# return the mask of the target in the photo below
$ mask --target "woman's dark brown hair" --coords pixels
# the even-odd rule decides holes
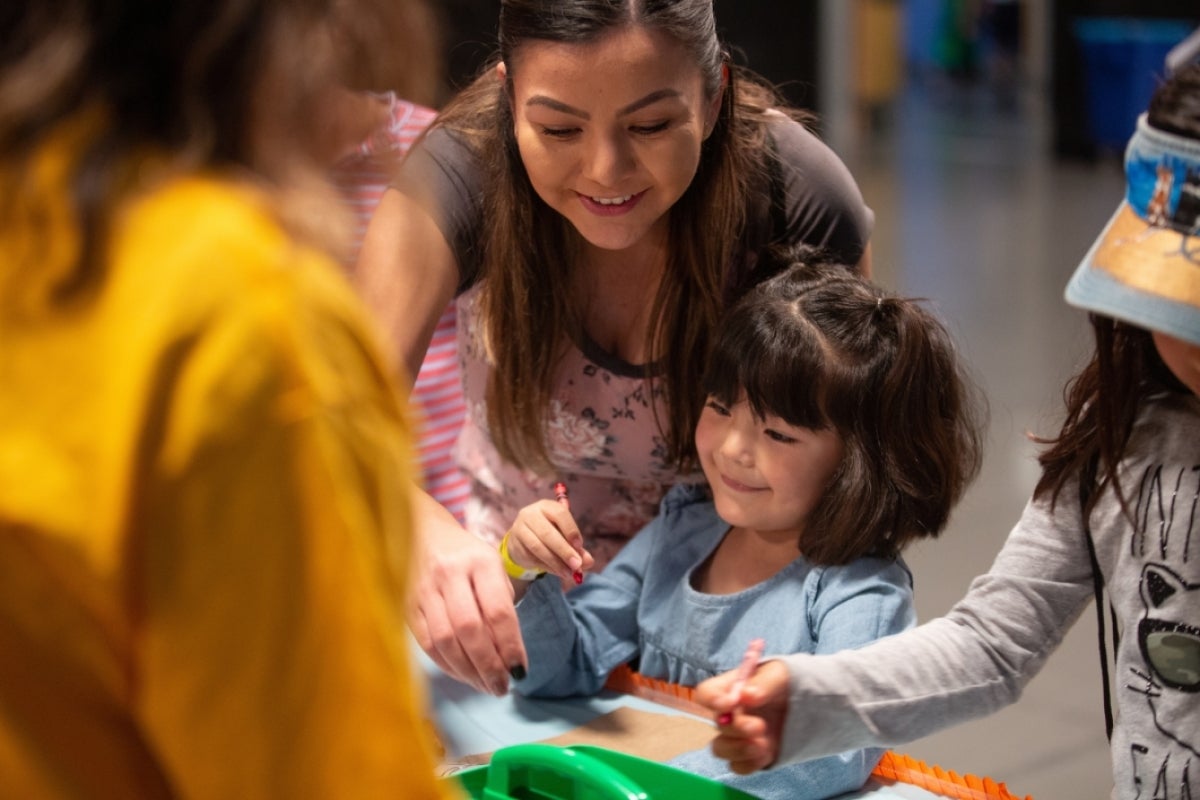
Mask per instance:
[[[731,65],[717,34],[710,0],[503,0],[499,28],[499,58],[512,67],[522,45],[530,41],[589,42],[628,24],[662,31],[689,50],[701,72],[710,98],[720,91],[727,66],[729,71],[718,122],[704,144],[696,177],[669,214],[671,252],[652,310],[645,350],[650,355],[645,374],[665,397],[665,415],[657,420],[665,441],[666,458],[686,471],[695,465],[692,434],[700,407],[700,380],[713,332],[730,296],[729,267],[746,257],[747,209],[760,200],[767,181],[765,115],[781,106],[775,91],[748,72]],[[503,457],[524,467],[549,468],[544,436],[553,372],[566,341],[580,340],[581,324],[567,286],[580,239],[569,223],[543,203],[531,186],[517,150],[509,92],[490,67],[443,111],[438,123],[458,132],[476,151],[487,168],[483,201],[486,228],[481,248],[481,315],[494,366],[487,389],[489,430]],[[803,113],[785,110],[799,120]]]
[[[982,454],[983,397],[964,373],[954,345],[944,326],[915,300],[887,295],[843,265],[816,263],[812,253],[802,250],[781,255],[792,266],[748,292],[729,312],[720,329],[703,384],[705,393],[730,406],[744,398],[758,417],[776,416],[797,427],[835,431],[843,440],[845,454],[826,491],[807,521],[798,548],[814,564],[843,564],[863,556],[895,557],[912,539],[937,536],[946,525],[951,510],[979,470]]]
[[[1089,464],[1095,464],[1095,488],[1112,486],[1127,513],[1126,499],[1117,479],[1117,472],[1139,411],[1147,396],[1164,391],[1187,391],[1164,364],[1148,331],[1098,314],[1090,314],[1095,346],[1091,359],[1065,388],[1066,419],[1057,438],[1036,440],[1050,445],[1038,458],[1043,470],[1034,497],[1048,496],[1053,504],[1069,480],[1090,473]],[[1200,140],[1200,63],[1183,69],[1156,90],[1148,109],[1148,121],[1154,128]],[[1092,490],[1089,494],[1092,504],[1101,492]]]

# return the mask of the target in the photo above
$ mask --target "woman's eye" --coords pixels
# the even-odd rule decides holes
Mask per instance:
[[[666,130],[669,125],[669,120],[650,125],[637,125],[630,128],[631,132],[641,135],[651,135]]]
[[[568,138],[578,133],[579,128],[562,128],[542,127],[542,134],[551,138],[563,139]]]

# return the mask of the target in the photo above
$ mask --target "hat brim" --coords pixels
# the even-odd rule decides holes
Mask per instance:
[[[1185,235],[1171,228],[1154,226],[1138,216],[1127,202],[1123,201],[1079,266],[1066,287],[1065,298],[1072,305],[1200,345],[1200,237]]]

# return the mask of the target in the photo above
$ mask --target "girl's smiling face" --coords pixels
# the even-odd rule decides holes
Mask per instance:
[[[710,395],[697,425],[695,441],[702,468],[710,485],[718,514],[729,524],[779,538],[781,534],[798,541],[809,516],[825,493],[843,457],[844,445],[841,436],[833,430],[816,430],[794,426],[776,417],[758,418],[744,398],[728,407]]]
[[[607,250],[624,250],[645,240],[650,232],[664,233],[668,211],[682,195],[696,175],[703,142],[718,117],[722,93],[706,97],[702,72],[684,47],[666,34],[642,27],[628,25],[589,43],[528,42],[520,47],[511,63],[499,65],[500,76],[510,78],[516,143],[532,186],[545,203],[568,219],[589,244]]]

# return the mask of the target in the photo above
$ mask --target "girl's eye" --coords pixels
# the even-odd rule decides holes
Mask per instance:
[[[651,135],[666,130],[669,125],[669,121],[665,121],[651,125],[639,125],[630,127],[630,131],[639,135]]]
[[[709,399],[705,404],[706,408],[710,409],[715,413],[721,416],[729,416],[729,411],[726,407],[715,400]]]
[[[764,432],[766,436],[771,439],[778,442],[787,444],[797,442],[796,438],[772,429],[768,429]]]
[[[565,139],[575,135],[580,130],[577,128],[560,128],[542,127],[542,134],[550,138]]]

